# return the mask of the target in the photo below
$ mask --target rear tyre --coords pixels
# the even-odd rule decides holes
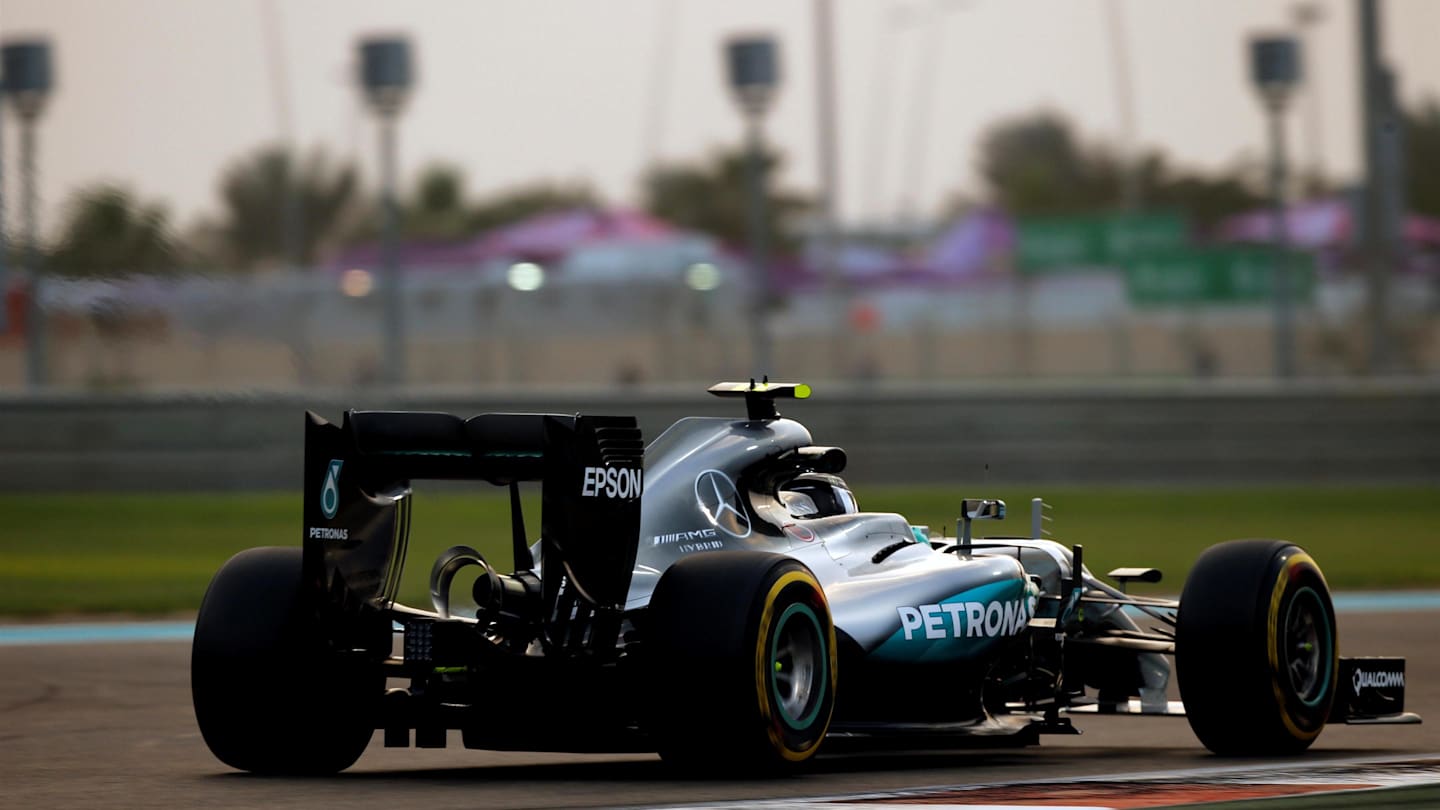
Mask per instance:
[[[253,548],[235,555],[216,573],[201,604],[192,650],[192,699],[201,734],[216,757],[233,768],[264,774],[332,774],[351,766],[364,751],[376,725],[375,709],[384,686],[381,670],[344,661],[328,651],[302,604],[302,553],[300,548]]]
[[[1239,540],[1217,545],[1205,551],[1196,562],[1182,592],[1176,627],[1176,675],[1189,722],[1200,741],[1217,755],[1290,755],[1308,748],[1319,735],[1329,715],[1335,694],[1338,668],[1338,648],[1335,616],[1327,584],[1316,562],[1298,546],[1275,540]]]
[[[737,767],[743,773],[788,771],[800,766],[816,753],[827,732],[834,708],[837,668],[835,634],[824,592],[809,569],[795,559],[757,552],[717,552],[686,557],[668,569],[657,584],[647,612],[647,629],[659,700],[652,706],[651,723],[662,759],[685,770],[709,772]]]

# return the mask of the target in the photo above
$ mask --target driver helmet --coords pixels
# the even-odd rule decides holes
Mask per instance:
[[[779,488],[779,499],[793,517],[805,519],[857,513],[858,507],[855,497],[843,479],[836,475],[810,472],[801,474],[789,480]]]

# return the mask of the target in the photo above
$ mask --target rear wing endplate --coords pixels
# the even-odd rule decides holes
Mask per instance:
[[[322,605],[350,614],[391,607],[396,596],[408,537],[409,487],[413,479],[476,480],[513,488],[519,481],[542,483],[541,540],[546,632],[558,644],[613,645],[635,561],[643,490],[643,441],[634,417],[506,413],[484,414],[467,419],[442,412],[348,411],[339,426],[307,411],[304,479],[305,575],[322,597]],[[528,551],[520,558],[522,530],[517,532],[517,567],[529,568]]]

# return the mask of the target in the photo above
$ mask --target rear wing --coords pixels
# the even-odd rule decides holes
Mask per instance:
[[[545,414],[491,413],[465,419],[446,413],[395,411],[347,411],[340,426],[307,411],[304,480],[304,554],[306,578],[324,610],[352,617],[390,609],[396,599],[408,541],[410,482],[416,479],[475,480],[512,488],[512,530],[516,571],[532,569],[516,484],[537,481],[542,484],[541,547],[544,615],[535,617],[555,644],[613,645],[635,561],[643,486],[643,441],[634,417]]]

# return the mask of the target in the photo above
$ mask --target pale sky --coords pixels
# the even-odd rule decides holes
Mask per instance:
[[[54,42],[58,87],[39,127],[44,228],[56,223],[59,203],[78,187],[99,181],[117,182],[165,205],[182,228],[218,208],[214,181],[225,162],[285,133],[284,95],[295,140],[358,159],[370,183],[375,179],[375,129],[353,83],[354,42],[365,34],[404,32],[416,48],[419,84],[401,123],[401,167],[407,178],[429,161],[450,161],[467,170],[472,197],[535,180],[588,181],[610,201],[634,203],[642,169],[654,158],[689,159],[741,138],[740,121],[723,82],[721,43],[735,33],[772,32],[781,40],[784,84],[767,124],[769,135],[790,157],[783,183],[807,191],[817,183],[812,4],[807,0],[157,0],[2,0],[0,34],[5,39],[42,34]],[[1105,9],[1113,1],[1125,28],[1138,140],[1192,166],[1217,167],[1263,152],[1264,124],[1248,79],[1246,43],[1251,34],[1291,26],[1292,0],[836,0],[841,214],[847,221],[897,211],[907,177],[918,178],[912,201],[928,211],[955,190],[981,195],[972,166],[979,135],[996,118],[1046,108],[1062,111],[1090,137],[1114,137],[1121,131]],[[1321,90],[1323,160],[1330,173],[1352,177],[1358,163],[1355,2],[1316,0],[1324,12],[1307,66]],[[1440,1],[1383,0],[1383,45],[1407,100],[1440,93]],[[1291,154],[1307,159],[1315,148],[1304,96],[1289,126]],[[4,163],[7,216],[16,223],[15,122],[6,119]],[[284,94],[269,69],[266,7],[273,11],[285,68]],[[918,74],[934,52],[929,98]]]

